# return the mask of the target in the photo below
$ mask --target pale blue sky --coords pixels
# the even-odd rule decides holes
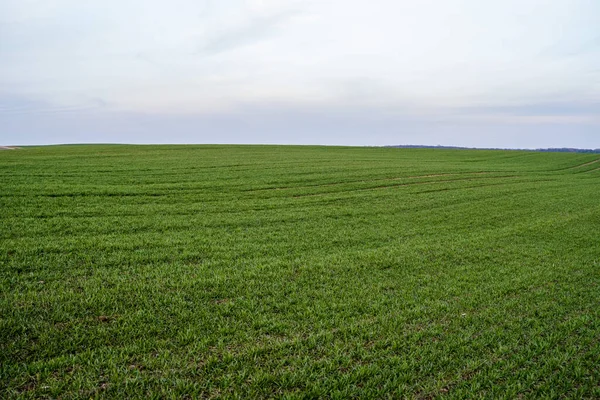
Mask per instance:
[[[434,144],[482,147],[575,147],[600,148],[600,1],[596,0],[309,0],[103,0],[1,0],[0,5],[0,144],[35,144],[101,142],[142,143],[267,143],[367,145]]]

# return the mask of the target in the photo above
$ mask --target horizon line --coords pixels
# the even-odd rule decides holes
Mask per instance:
[[[134,143],[92,142],[84,143],[61,143],[39,144],[17,145],[0,145],[0,149],[5,150],[16,150],[20,148],[33,147],[66,146],[95,146],[99,145],[130,146],[265,146],[326,147],[350,147],[381,148],[425,149],[488,150],[521,151],[554,152],[571,152],[575,153],[579,152],[596,153],[600,153],[600,148],[593,149],[589,148],[565,147],[527,148],[487,147],[476,147],[445,145],[415,145],[411,144],[395,145],[353,145],[331,144],[301,144],[267,143]]]

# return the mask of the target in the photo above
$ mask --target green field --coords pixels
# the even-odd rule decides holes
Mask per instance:
[[[147,146],[97,145],[36,147],[0,152],[0,398],[263,398],[267,397],[298,398],[600,398],[600,160],[600,155],[503,151],[279,146]]]

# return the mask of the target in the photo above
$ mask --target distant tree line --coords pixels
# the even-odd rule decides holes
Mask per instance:
[[[439,145],[435,146],[427,145],[392,145],[388,146],[383,146],[390,148],[411,148],[434,149],[450,149],[473,150],[516,150],[527,151],[550,152],[558,152],[581,153],[600,153],[600,149],[590,149],[568,148],[552,148],[530,149],[517,149],[495,148],[476,148],[453,146],[443,146]]]
[[[565,152],[584,153],[600,153],[600,149],[587,149],[567,148],[550,148],[546,149],[538,149],[535,151],[548,152]]]

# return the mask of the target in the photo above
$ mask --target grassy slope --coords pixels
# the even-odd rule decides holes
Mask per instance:
[[[597,242],[600,225],[600,163],[587,164],[599,155],[491,151],[259,146],[96,146],[37,147],[0,153],[0,397],[138,397],[227,396],[250,397],[438,397],[600,397],[600,247]]]

